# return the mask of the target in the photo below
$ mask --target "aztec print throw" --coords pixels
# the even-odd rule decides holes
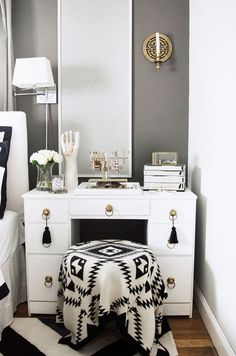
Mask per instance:
[[[161,333],[163,316],[162,312],[163,302],[167,296],[156,257],[148,246],[135,243],[125,240],[96,240],[71,246],[64,256],[61,266],[59,280],[57,322],[63,324],[70,333],[60,341],[77,350],[87,344],[109,320],[115,319],[123,337],[134,350],[138,351],[143,355],[151,355],[154,348],[156,350]]]

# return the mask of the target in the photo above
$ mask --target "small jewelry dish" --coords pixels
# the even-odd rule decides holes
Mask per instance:
[[[99,181],[95,183],[97,184],[92,187],[94,188],[97,189],[95,188],[102,189],[100,188],[109,189],[121,189],[126,187],[126,183],[122,183],[118,181],[115,181],[110,180],[106,181]]]

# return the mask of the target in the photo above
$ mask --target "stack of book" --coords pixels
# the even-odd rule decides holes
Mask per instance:
[[[146,164],[144,167],[144,190],[172,191],[185,191],[185,164],[169,165],[159,165]]]

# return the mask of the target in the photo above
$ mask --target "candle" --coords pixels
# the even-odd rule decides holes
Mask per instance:
[[[159,32],[156,32],[156,57],[158,58],[160,55],[160,37]]]

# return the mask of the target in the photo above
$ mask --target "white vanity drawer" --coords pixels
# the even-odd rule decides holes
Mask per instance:
[[[60,267],[62,261],[63,255],[27,255],[27,271],[28,293],[28,299],[31,301],[57,301],[58,278]],[[52,282],[46,283],[46,277],[52,277]]]
[[[54,224],[48,223],[49,228],[51,236],[51,243],[49,247],[43,246],[42,241],[43,235],[45,228],[45,223],[28,223],[25,227],[25,231],[26,245],[27,253],[39,253],[48,254],[59,253],[63,254],[68,249],[69,245],[69,224]]]
[[[57,302],[55,301],[47,302],[49,301],[28,301],[28,311],[29,315],[34,314],[56,314]]]
[[[160,256],[163,255],[192,255],[194,248],[194,228],[193,224],[175,224],[178,242],[177,244],[171,245],[167,243],[170,237],[172,226],[171,222],[168,224],[154,224],[148,223],[148,240],[147,244],[152,248],[156,255]]]
[[[191,317],[192,315],[192,303],[164,303],[163,306],[163,312],[165,316],[173,316],[181,315],[179,316],[187,315]]]
[[[25,221],[28,222],[45,222],[45,221],[42,216],[44,208],[45,209],[49,209],[50,211],[50,216],[48,222],[53,223],[64,223],[68,222],[69,217],[68,212],[68,199],[31,199],[25,199],[24,207],[25,211]]]
[[[102,218],[116,218],[128,216],[132,217],[134,219],[138,216],[148,216],[150,212],[149,201],[143,200],[134,199],[130,200],[108,199],[81,199],[80,201],[76,200],[70,200],[70,215],[75,216],[87,216],[91,218],[93,217]],[[111,206],[111,213],[107,210]]]
[[[165,283],[166,289],[168,296],[166,303],[187,303],[191,302],[192,298],[192,286],[193,280],[192,282],[193,274],[193,257],[162,257],[158,256],[158,261],[160,268],[161,274]]]
[[[164,200],[154,201],[154,199],[151,203],[151,220],[152,222],[163,223],[169,223],[170,221],[170,212],[171,210],[175,210],[177,215],[175,222],[178,223],[194,223],[195,219],[195,204],[196,206],[195,200],[177,200],[173,201],[169,200]]]

